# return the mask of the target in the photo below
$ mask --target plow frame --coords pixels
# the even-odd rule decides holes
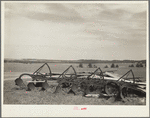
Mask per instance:
[[[65,94],[68,94],[71,89],[75,94],[81,93],[84,97],[90,91],[91,93],[91,88],[93,91],[97,91],[99,95],[103,92],[104,94],[105,92],[108,96],[121,97],[124,101],[125,99],[125,95],[128,95],[127,90],[130,89],[134,91],[142,92],[145,96],[146,94],[147,93],[142,90],[146,89],[146,85],[145,84],[145,88],[142,88],[140,84],[136,82],[136,79],[132,70],[132,69],[128,71],[117,80],[105,80],[103,72],[100,67],[98,68],[93,72],[88,72],[88,74],[78,74],[73,66],[71,65],[60,74],[52,73],[50,68],[48,64],[46,63],[43,64],[43,65],[38,68],[35,72],[31,74],[25,73],[21,74],[15,81],[16,85],[23,88],[27,88],[27,90],[31,90],[35,88],[37,84],[41,84],[40,86],[46,90],[50,89],[54,92],[51,93],[55,93],[58,87],[60,87],[62,92]],[[55,79],[57,81],[58,85],[54,86],[50,86],[48,83],[48,80],[53,80],[52,77],[52,75],[58,75],[60,76]],[[24,84],[22,79],[20,78],[25,75],[26,75],[33,79],[29,82],[27,86]],[[49,71],[50,72],[45,74],[40,73],[40,72],[44,66],[47,66]],[[67,74],[67,73],[71,68],[73,71],[73,73]],[[126,78],[128,77],[131,72],[132,78]],[[79,72],[82,73],[86,73],[84,72]],[[96,77],[98,76],[99,78]]]
[[[36,71],[31,74],[27,73],[24,73],[19,76],[20,77],[15,80],[15,84],[19,86],[21,88],[25,88],[25,89],[30,91],[34,89],[36,87],[40,87],[38,86],[42,87],[46,85],[42,83],[48,82],[46,81],[49,80],[53,74],[51,71],[51,70],[48,64],[46,63],[43,64],[43,65],[39,67]],[[27,81],[27,84],[24,83],[22,79],[24,79],[21,77],[25,76],[23,75],[28,76],[32,79],[29,81]],[[45,74],[40,73],[40,72],[44,66],[47,66],[49,72],[47,73],[43,73]]]

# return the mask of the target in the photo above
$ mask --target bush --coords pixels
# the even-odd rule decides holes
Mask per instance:
[[[133,63],[132,65],[129,65],[129,67],[134,67]]]
[[[116,64],[116,68],[119,68],[118,64],[117,66]]]
[[[92,68],[92,64],[90,62],[88,65],[89,68]]]
[[[138,63],[137,62],[136,67],[143,67],[143,64],[142,63]]]
[[[143,64],[142,63],[138,64],[141,66],[139,67],[143,67]]]
[[[114,62],[113,64],[112,62],[111,68],[115,68]]]
[[[81,62],[79,65],[80,68],[83,68],[83,64]]]
[[[138,64],[137,62],[136,67],[139,67],[139,63]]]
[[[108,68],[107,64],[104,68]]]

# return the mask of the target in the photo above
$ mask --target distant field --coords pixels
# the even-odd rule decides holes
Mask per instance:
[[[47,92],[37,91],[39,90],[31,91],[19,90],[19,89],[12,80],[16,79],[21,73],[26,73],[24,72],[32,73],[42,65],[42,63],[38,64],[30,64],[12,63],[5,63],[4,66],[4,80],[8,80],[6,81],[4,81],[4,104],[45,104],[62,105],[60,104],[69,105],[144,105],[146,104],[145,101],[143,103],[143,99],[139,98],[136,98],[128,102],[124,102],[120,100],[116,101],[115,102],[110,99],[107,98],[109,97],[92,98],[88,98],[80,96],[75,96],[72,94],[64,95],[60,92],[54,94]],[[118,62],[119,68],[104,68],[105,64],[106,65],[110,66],[110,64],[105,63],[103,64],[93,64],[96,65],[98,67],[102,67],[100,68],[104,71],[109,70],[117,70],[114,72],[120,75],[121,75],[125,73],[129,70],[132,69],[135,75],[135,76],[142,77],[143,81],[146,80],[146,69],[145,67],[139,68],[133,67],[135,68],[131,68],[127,67],[131,64],[119,64]],[[87,68],[87,65],[89,64],[83,64],[84,67],[82,68],[78,68],[79,64],[57,63],[49,63],[50,69],[51,67],[52,72],[55,72],[62,73],[68,66],[73,65],[76,71],[93,71],[97,68]]]

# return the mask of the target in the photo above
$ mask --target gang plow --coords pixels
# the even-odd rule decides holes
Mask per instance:
[[[99,96],[106,96],[111,97],[120,98],[124,101],[128,101],[133,98],[138,96],[139,97],[146,97],[146,84],[136,77],[134,77],[134,74],[132,70],[130,70],[126,73],[120,77],[114,75],[114,74],[107,72],[109,71],[103,72],[100,67],[98,68],[93,72],[76,72],[76,71],[72,65],[68,67],[65,71],[60,74],[58,73],[52,73],[51,69],[47,63],[45,63],[33,73],[31,74],[26,73],[22,74],[15,80],[15,84],[21,88],[22,89],[26,89],[27,91],[40,90],[47,91],[51,93],[56,93],[60,88],[61,93],[65,94],[69,94],[70,91],[74,93],[74,95],[90,96],[92,94],[96,94]],[[41,72],[44,67],[47,67],[48,71],[47,73],[43,73]]]
[[[48,64],[46,63],[44,64],[33,73],[31,74],[25,73],[20,75],[19,78],[16,79],[15,82],[16,85],[23,89],[25,89],[29,91],[34,90],[37,88],[39,88],[43,90],[45,90],[49,88],[52,88],[53,91],[54,87],[50,85],[49,87],[48,83],[52,81],[49,80],[55,80],[55,77],[51,77],[54,76],[59,75],[61,74],[52,73],[50,68]],[[45,67],[47,67],[48,71],[48,73],[41,73],[41,70]]]

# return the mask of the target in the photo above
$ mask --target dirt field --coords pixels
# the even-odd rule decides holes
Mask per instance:
[[[90,98],[79,96],[74,96],[74,94],[70,93],[71,94],[63,95],[60,90],[55,94],[53,94],[49,92],[45,92],[37,90],[32,91],[20,90],[19,91],[19,87],[16,86],[13,80],[18,77],[21,73],[28,72],[32,73],[33,72],[40,66],[43,64],[11,64],[6,63],[4,69],[5,67],[4,79],[5,81],[4,82],[4,104],[43,104],[62,105],[144,105],[146,104],[145,99],[141,98],[135,98],[127,102],[124,102],[118,99],[117,101],[114,101],[113,98],[105,97],[93,98],[95,97]],[[49,64],[53,72],[62,72],[71,64]],[[146,68],[133,68],[133,69],[135,76],[140,76],[144,78],[143,80],[145,80],[146,74]],[[123,73],[127,72],[130,68],[126,67],[121,67],[117,69],[116,73]],[[81,71],[80,68],[77,68],[78,64],[74,64],[75,69]],[[98,65],[97,63],[97,66],[102,66],[102,70],[105,70],[102,65],[100,64]],[[84,67],[83,70],[89,70],[89,68]],[[94,68],[90,69],[90,70],[94,71],[96,69]],[[110,68],[106,69],[109,70],[110,70]],[[11,79],[10,80],[6,80],[7,79]],[[102,64],[105,65],[107,64]]]
[[[15,85],[14,81],[10,80],[4,82],[4,104],[40,104],[45,104],[50,105],[48,104],[55,105],[144,105],[146,104],[144,99],[142,98],[137,98],[130,100],[132,101],[125,102],[118,100],[114,102],[113,98],[106,97],[94,98],[89,98],[83,97],[79,95],[80,96],[73,96],[75,95],[71,93],[66,95],[62,94],[60,90],[55,94],[49,93],[50,92],[45,92],[37,90],[32,91],[20,90],[19,91],[19,87],[15,86]]]

